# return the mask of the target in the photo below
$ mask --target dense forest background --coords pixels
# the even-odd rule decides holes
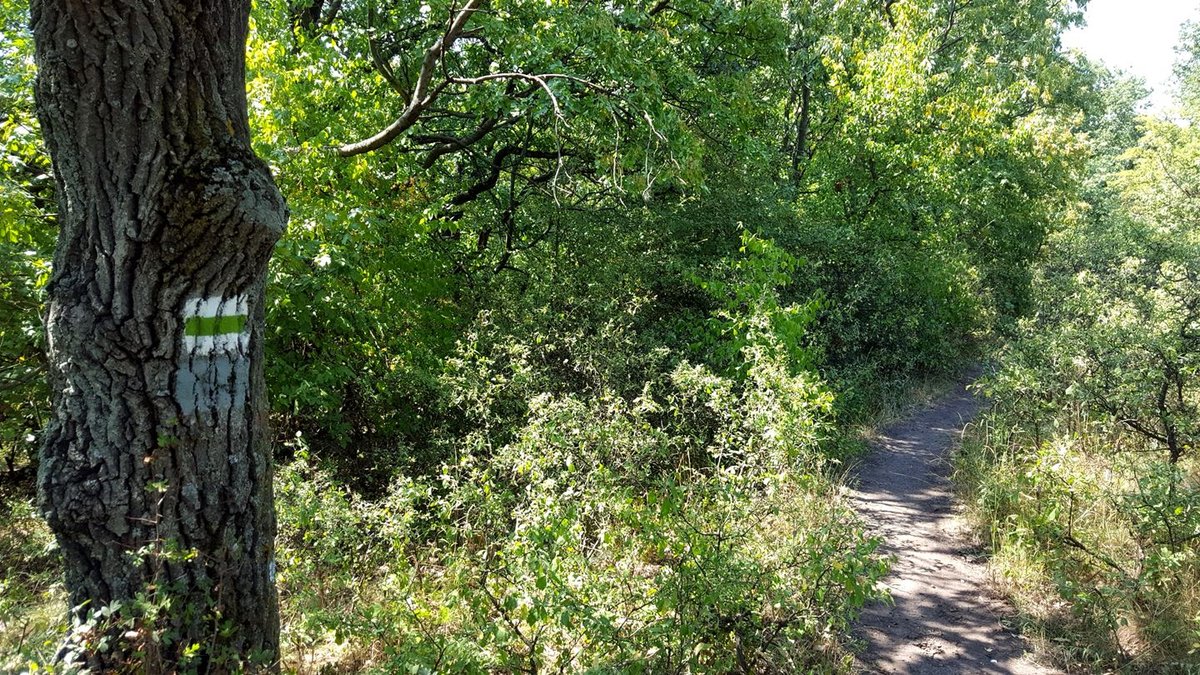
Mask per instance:
[[[277,457],[278,557],[286,669],[302,672],[733,672],[804,672],[849,668],[847,628],[888,567],[841,493],[864,426],[903,405],[917,384],[953,376],[969,363],[991,363],[979,386],[995,403],[957,459],[963,493],[1031,625],[1055,660],[1079,666],[1147,668],[1196,660],[1200,631],[1200,507],[1193,452],[1200,429],[1200,28],[1185,29],[1180,48],[1178,113],[1169,119],[1139,116],[1140,83],[1059,48],[1061,33],[1080,19],[1080,4],[1053,0],[662,0],[656,3],[492,0],[440,51],[463,7],[438,0],[259,1],[247,53],[251,126],[291,208],[291,228],[275,252],[267,294],[267,365]],[[0,1],[0,461],[4,502],[0,528],[0,671],[51,663],[65,633],[85,649],[95,634],[85,621],[68,627],[53,539],[38,518],[32,480],[47,401],[41,305],[55,236],[55,188],[34,115],[26,3]],[[163,611],[149,596],[138,612]]]

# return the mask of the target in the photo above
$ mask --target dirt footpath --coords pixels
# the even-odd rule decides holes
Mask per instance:
[[[868,606],[854,634],[866,644],[856,663],[860,672],[923,674],[960,673],[1055,673],[1034,663],[1024,655],[1028,645],[999,621],[1012,610],[986,587],[984,561],[964,536],[965,527],[955,516],[949,479],[949,452],[959,440],[963,426],[978,412],[978,402],[960,386],[955,391],[915,415],[884,430],[861,466],[853,504],[884,542],[884,551],[896,557],[891,575],[884,580],[896,604]]]

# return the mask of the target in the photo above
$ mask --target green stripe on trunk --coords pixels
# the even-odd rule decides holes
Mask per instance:
[[[187,318],[184,328],[184,335],[188,337],[201,337],[225,334],[237,334],[244,331],[248,319],[247,315],[231,315],[211,317],[193,316]]]

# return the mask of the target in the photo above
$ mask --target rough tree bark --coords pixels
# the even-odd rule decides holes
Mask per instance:
[[[47,316],[54,415],[43,446],[39,474],[42,507],[63,551],[72,610],[80,616],[118,602],[123,623],[107,635],[122,642],[102,653],[96,646],[104,631],[76,637],[76,647],[98,672],[126,668],[134,658],[139,671],[175,671],[190,649],[202,671],[250,658],[275,660],[279,633],[273,555],[275,529],[262,362],[263,294],[267,262],[286,222],[287,210],[267,168],[251,150],[245,96],[244,58],[250,0],[33,0],[32,17],[38,72],[36,91],[39,116],[58,182],[61,218]],[[155,615],[141,611],[149,603],[167,608]]]

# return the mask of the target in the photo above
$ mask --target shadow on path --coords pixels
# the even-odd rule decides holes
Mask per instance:
[[[962,524],[955,518],[949,475],[949,453],[960,438],[963,427],[978,413],[979,403],[960,385],[951,393],[923,411],[886,429],[860,467],[854,505],[876,534],[884,539],[884,551],[896,557],[891,574],[884,581],[894,598],[894,605],[880,603],[866,608],[854,633],[866,644],[856,663],[861,672],[919,674],[964,673],[1055,673],[1028,660],[1025,641],[1001,624],[1001,617],[1012,611],[987,588],[981,554],[968,545]]]

